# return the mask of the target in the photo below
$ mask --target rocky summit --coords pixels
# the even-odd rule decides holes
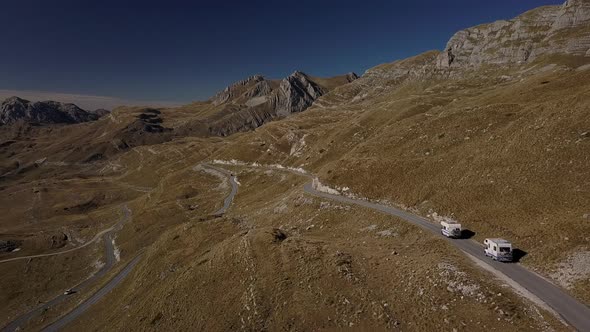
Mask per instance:
[[[53,101],[35,102],[31,102],[27,100],[16,97],[10,97],[1,103],[0,114],[0,124],[5,125],[20,122],[39,124],[71,124],[92,121],[96,120],[107,113],[103,110],[98,110],[95,112],[89,112],[82,109],[73,104],[62,103]]]
[[[457,32],[449,41],[444,50],[437,58],[437,68],[471,67],[486,64],[509,64],[529,62],[541,56],[549,54],[565,54],[590,56],[590,2],[586,0],[569,0],[561,6],[547,6],[534,9],[510,20],[502,20],[489,24],[484,24]]]
[[[359,77],[354,73],[328,78],[319,78],[310,76],[300,71],[296,71],[282,80],[269,80],[260,75],[255,75],[230,85],[210,99],[211,104],[221,107],[221,111],[210,118],[212,122],[210,128],[211,134],[225,136],[237,132],[256,128],[265,123],[276,118],[285,117],[291,114],[302,112],[312,105],[318,98],[337,87],[353,81]]]

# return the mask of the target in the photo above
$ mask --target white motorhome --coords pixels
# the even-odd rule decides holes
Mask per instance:
[[[513,254],[512,245],[509,241],[499,238],[486,238],[484,241],[484,251],[486,256],[493,257],[491,258],[498,261],[509,262],[513,260]]]
[[[461,224],[455,222],[447,221],[442,221],[441,224],[441,233],[445,236],[451,238],[460,238],[462,233]]]

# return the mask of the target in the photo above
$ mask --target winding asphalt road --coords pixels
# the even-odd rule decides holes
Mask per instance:
[[[49,325],[42,330],[44,332],[54,332],[59,330],[73,321],[115,288],[120,282],[122,282],[133,269],[138,262],[140,261],[141,255],[138,255],[120,272],[103,287],[89,298],[79,305],[76,308],[53,323]]]
[[[297,171],[282,168],[246,165],[246,167],[273,169],[288,172],[311,179],[312,181],[304,185],[304,191],[312,195],[344,203],[358,205],[385,213],[402,219],[442,237],[473,258],[479,260],[481,264],[486,264],[493,270],[500,272],[508,278],[537,297],[546,304],[566,322],[579,331],[590,331],[590,308],[574,298],[557,286],[535,273],[516,263],[503,263],[492,260],[484,255],[483,245],[473,240],[467,239],[450,239],[443,236],[440,232],[440,227],[427,219],[400,209],[389,206],[327,193],[316,190],[313,185],[313,176]],[[230,174],[227,170],[226,174]]]
[[[537,297],[550,307],[574,328],[580,331],[590,331],[590,309],[558,287],[535,273],[518,264],[497,262],[485,257],[482,245],[472,240],[466,239],[453,240],[443,237],[448,241],[470,256],[489,266],[493,270],[498,271]],[[339,195],[330,194],[319,191],[314,188],[312,182],[304,184],[304,191],[308,194],[344,203],[358,205],[379,211],[405,220],[437,235],[441,236],[439,226],[431,222],[427,219],[393,207],[362,200],[354,199]],[[44,331],[56,331],[68,324],[107,294],[125,278],[139,261],[142,255],[137,255],[123,270],[96,293],[69,313],[45,328]],[[18,326],[44,310],[61,302],[65,299],[66,295],[61,295],[31,312],[18,318],[1,331],[14,331]],[[205,164],[205,166],[216,170],[229,177],[231,186],[231,192],[225,199],[222,208],[215,212],[216,215],[224,214],[228,209],[237,193],[238,185],[236,178],[232,173],[224,169]],[[105,250],[108,257],[112,257],[112,244],[109,233],[105,233]],[[106,273],[105,267],[114,263],[114,257],[99,271],[91,279]],[[290,172],[313,180],[313,177],[308,174],[290,170]],[[90,283],[90,278],[76,287],[80,289]],[[262,167],[272,169],[285,170],[271,167]]]
[[[439,226],[424,218],[393,207],[321,192],[314,189],[311,183],[307,183],[304,187],[305,192],[316,196],[350,204],[358,205],[380,211],[390,215],[398,217],[421,227],[446,239],[464,252],[499,271],[536,296],[549,306],[567,322],[580,331],[590,331],[590,309],[557,286],[519,264],[494,261],[485,256],[482,245],[473,240],[465,239],[449,239],[441,235]]]
[[[209,164],[203,164],[203,166],[212,169],[225,175],[228,177],[231,185],[231,191],[229,195],[224,199],[223,206],[217,211],[212,214],[219,216],[224,214],[229,208],[234,198],[237,193],[238,188],[238,184],[235,176],[230,172],[222,168],[215,167]]]
[[[94,236],[94,238],[80,246],[66,250],[47,254],[41,254],[35,255],[23,256],[0,260],[0,264],[1,263],[34,258],[46,257],[60,255],[76,251],[86,247],[93,243],[97,241],[107,233],[111,233],[117,227],[121,224],[119,223],[127,219],[122,219],[120,222],[113,226],[100,232]],[[123,210],[125,212],[129,208],[124,207]],[[127,218],[127,216],[124,217]]]
[[[126,206],[122,206],[123,217],[114,226],[97,234],[103,236],[105,256],[106,262],[99,271],[87,279],[72,288],[76,293],[68,295],[62,294],[44,303],[30,311],[18,317],[3,328],[1,332],[10,332],[15,331],[27,323],[31,319],[41,314],[48,309],[57,305],[69,298],[76,296],[78,292],[83,290],[100,279],[110,271],[114,265],[116,260],[114,252],[112,237],[113,233],[120,230],[126,221],[128,221],[131,215],[131,210]],[[50,254],[19,257],[14,259],[2,261],[2,262],[11,261],[22,259],[44,257],[67,253],[81,248],[95,241],[97,239],[96,235],[94,239],[83,246],[69,250]]]
[[[124,210],[124,217],[114,226],[97,234],[91,241],[80,247],[56,253],[19,257],[2,261],[0,263],[15,260],[50,256],[62,254],[81,249],[97,240],[104,235],[106,264],[96,274],[73,288],[77,293],[87,287],[105,275],[113,266],[115,262],[114,248],[112,242],[112,233],[118,231],[122,228],[124,222],[129,219],[131,212],[125,205]],[[105,285],[90,297],[81,303],[71,311],[46,327],[41,331],[48,332],[52,332],[57,331],[73,321],[115,288],[119,284],[125,279],[139,261],[142,255],[140,254],[130,262],[112,279]],[[1,330],[3,332],[15,331],[27,322],[32,318],[37,316],[46,310],[59,304],[69,297],[75,296],[75,294],[69,295],[62,294],[14,320]],[[224,199],[223,206],[213,215],[223,215],[229,208],[237,192],[238,184],[235,176],[227,170],[215,167],[205,163],[203,166],[213,169],[227,176],[231,185],[231,191],[228,196]]]

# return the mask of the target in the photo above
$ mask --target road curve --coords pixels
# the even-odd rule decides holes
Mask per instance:
[[[79,284],[71,288],[73,290],[77,292],[69,295],[62,294],[42,304],[30,311],[18,317],[1,329],[1,332],[10,332],[15,331],[27,323],[31,319],[41,314],[45,311],[52,307],[54,307],[71,297],[77,296],[78,292],[86,288],[101,278],[110,271],[116,261],[112,239],[113,232],[120,230],[125,222],[131,217],[131,211],[126,205],[122,207],[123,217],[112,227],[98,234],[103,234],[105,249],[105,264],[99,271]],[[33,257],[45,257],[66,253],[64,252],[57,253],[46,255],[36,255]]]
[[[209,164],[201,164],[205,167],[212,169],[225,175],[228,177],[231,185],[231,191],[229,195],[224,199],[223,205],[220,209],[212,214],[217,216],[222,215],[228,210],[234,198],[237,193],[238,188],[238,184],[236,180],[236,176],[235,176],[230,172],[222,168],[215,167]]]
[[[125,279],[139,261],[142,255],[141,254],[136,257],[110,281],[90,297],[81,303],[71,311],[46,327],[42,331],[46,332],[51,331],[57,331],[73,321],[115,288],[119,284]],[[112,267],[115,261],[114,250],[112,242],[112,232],[120,230],[124,222],[129,218],[131,212],[126,205],[123,209],[124,213],[124,217],[114,226],[97,234],[93,240],[84,245],[85,246],[95,241],[102,235],[104,235],[106,263],[101,270],[91,277],[73,288],[76,291],[80,291],[98,279],[104,276]],[[1,332],[10,332],[15,331],[31,319],[46,310],[57,305],[73,295],[68,295],[60,294],[60,295],[14,320],[1,330]],[[214,167],[208,164],[202,165],[213,169],[227,176],[231,185],[231,191],[228,196],[224,199],[223,206],[213,214],[217,215],[222,215],[228,210],[237,192],[238,184],[235,176],[227,170]],[[61,254],[82,248],[78,247],[70,250],[52,254],[21,257],[10,260],[15,260],[28,258],[43,257]]]
[[[47,254],[39,254],[35,255],[23,256],[0,260],[0,263],[2,263],[20,260],[27,259],[35,258],[46,257],[64,254],[79,250],[97,241],[104,235],[115,230],[120,224],[121,221],[115,225],[100,232],[95,235],[94,238],[80,246],[66,250]],[[128,208],[124,207],[124,211],[127,215],[128,212]]]
[[[52,332],[57,331],[73,321],[101,299],[115,288],[118,284],[122,282],[133,269],[140,259],[142,255],[138,255],[121,271],[103,287],[86,300],[80,304],[74,309],[67,314],[61,317],[56,321],[43,329],[42,332]]]
[[[46,332],[54,332],[59,330],[73,321],[115,288],[116,286],[122,282],[133,269],[140,259],[142,255],[138,255],[121,271],[104,286],[89,298],[80,304],[74,309],[46,327],[41,331]],[[228,210],[234,198],[237,193],[238,185],[236,178],[232,173],[224,169],[214,167],[208,164],[203,164],[203,166],[217,171],[227,176],[229,179],[231,186],[231,190],[228,196],[224,199],[223,206],[213,214],[215,215],[222,215]]]
[[[467,239],[452,240],[444,237],[452,244],[468,254],[499,271],[536,296],[544,302],[563,318],[567,322],[579,331],[590,331],[590,309],[557,286],[519,264],[513,263],[503,263],[489,259],[484,254],[482,245],[475,241]],[[304,185],[304,191],[312,195],[345,203],[358,205],[380,211],[390,215],[398,217],[423,228],[442,237],[439,226],[424,218],[393,207],[326,193],[315,190],[310,182]]]
[[[312,180],[304,185],[304,192],[316,196],[344,203],[358,205],[385,213],[402,219],[444,238],[450,243],[457,247],[467,254],[487,265],[492,269],[500,272],[517,284],[537,297],[546,304],[566,322],[579,331],[590,331],[590,308],[571,296],[559,287],[521,265],[516,263],[503,263],[492,260],[485,256],[483,250],[483,245],[473,240],[467,239],[458,239],[454,240],[444,237],[440,232],[440,227],[427,219],[400,209],[385,205],[370,202],[365,200],[353,199],[345,196],[326,193],[316,190],[313,185],[313,177],[306,173],[290,169],[273,167],[242,165],[235,165],[244,167],[272,169],[286,171],[297,175],[306,177]]]

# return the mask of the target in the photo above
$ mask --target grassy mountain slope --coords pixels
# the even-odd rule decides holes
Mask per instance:
[[[117,270],[142,251],[144,258],[124,283],[67,329],[222,329],[241,330],[282,329],[311,330],[344,328],[425,330],[440,329],[567,329],[540,307],[520,297],[474,265],[444,241],[396,219],[370,211],[306,196],[300,189],[303,180],[287,173],[233,167],[241,183],[235,202],[224,218],[212,218],[229,188],[220,175],[197,166],[202,162],[219,158],[300,167],[318,176],[322,182],[349,194],[400,206],[435,220],[439,215],[455,219],[475,233],[475,239],[505,237],[526,254],[520,262],[554,280],[580,299],[590,304],[590,264],[590,170],[590,58],[577,49],[569,53],[570,46],[520,61],[519,48],[500,65],[469,58],[469,42],[452,53],[462,59],[447,67],[439,65],[446,52],[433,51],[370,69],[358,80],[343,77],[329,81],[295,74],[297,83],[280,90],[283,83],[257,78],[229,88],[214,99],[174,109],[121,108],[93,123],[37,128],[17,125],[0,131],[2,166],[0,205],[7,209],[0,223],[0,240],[19,240],[21,252],[0,252],[0,259],[76,247],[113,222],[122,204],[130,208],[134,217],[115,238],[121,255]],[[11,263],[0,285],[0,298],[11,307],[0,319],[1,325],[41,300],[49,299],[88,275],[101,256],[99,243],[83,254]],[[542,43],[568,46],[567,37],[583,46],[587,31],[584,25],[571,25],[571,6],[587,2],[570,0],[566,6],[546,8],[523,15],[520,20],[549,19]],[[28,328],[40,328],[76,305],[77,299],[67,301],[32,322]],[[307,108],[284,118],[278,111],[287,105]],[[312,89],[294,99],[284,97],[302,84]],[[495,27],[478,26],[478,33]],[[479,38],[488,46],[497,41]],[[35,290],[22,290],[34,282]]]

